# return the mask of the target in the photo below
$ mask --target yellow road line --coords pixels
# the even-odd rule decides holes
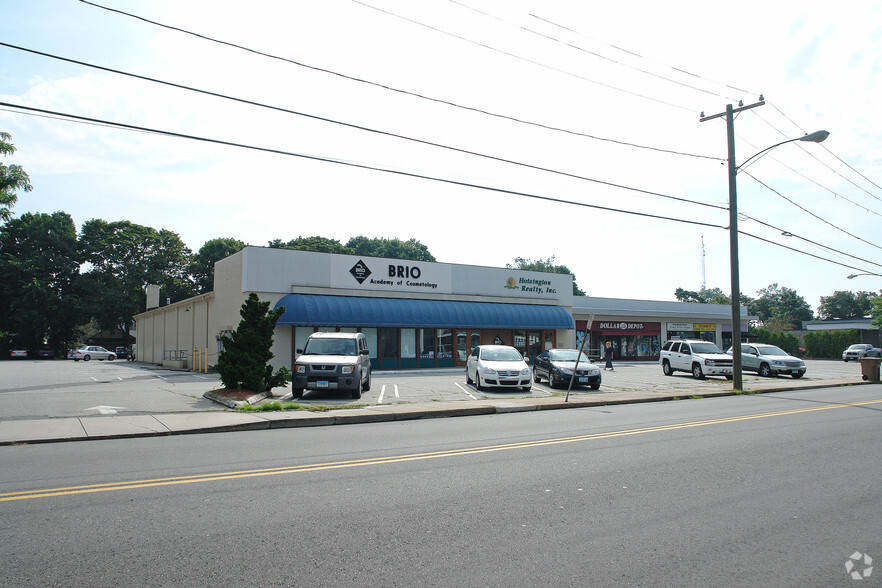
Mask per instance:
[[[123,482],[64,487],[6,493],[0,493],[0,502],[58,496],[206,482],[262,476],[299,473],[325,470],[368,466],[449,457],[587,441],[705,426],[765,418],[882,403],[882,399],[787,410],[649,427],[565,437],[442,451],[334,462],[196,475],[138,480]]]

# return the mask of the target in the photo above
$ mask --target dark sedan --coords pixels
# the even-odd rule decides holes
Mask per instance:
[[[559,385],[568,385],[572,378],[573,386],[588,386],[592,389],[596,390],[600,388],[602,378],[600,369],[594,365],[584,352],[579,356],[579,351],[574,349],[549,349],[534,358],[533,369],[533,377],[535,382],[539,382],[543,378],[547,380],[550,387],[554,388]],[[577,358],[579,358],[578,367],[576,365]],[[576,368],[575,377],[573,372]]]

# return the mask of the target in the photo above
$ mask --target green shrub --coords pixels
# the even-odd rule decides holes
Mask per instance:
[[[847,330],[840,330],[816,331],[807,333],[804,337],[808,356],[816,358],[840,358],[844,349],[853,344],[860,343],[860,333],[855,329],[849,329]]]

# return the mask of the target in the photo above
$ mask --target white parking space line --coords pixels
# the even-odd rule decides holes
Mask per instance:
[[[395,384],[394,387],[394,392],[395,398],[400,398],[399,393],[399,388],[397,384]]]
[[[474,400],[477,400],[477,397],[476,397],[467,389],[457,382],[454,382],[457,387]]]
[[[386,387],[385,383],[381,388],[381,391],[377,400],[376,404],[381,404],[385,393]]]
[[[98,381],[97,378],[93,377],[95,376],[90,376],[92,380],[96,381],[96,382]]]

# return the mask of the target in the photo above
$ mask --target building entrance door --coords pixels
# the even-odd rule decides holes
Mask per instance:
[[[455,342],[454,365],[459,366],[465,366],[469,355],[474,348],[480,344],[480,332],[476,330],[469,331],[467,330],[457,330],[455,336]]]

